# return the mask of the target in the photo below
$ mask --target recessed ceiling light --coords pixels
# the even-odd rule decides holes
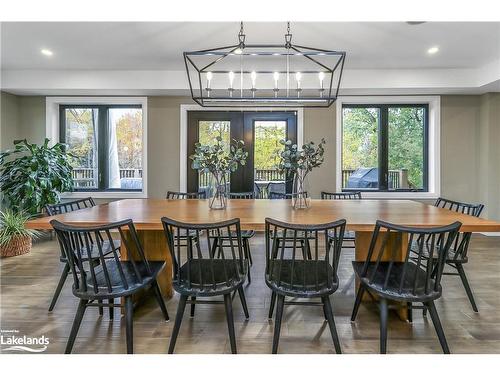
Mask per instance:
[[[432,55],[433,54],[437,53],[439,51],[439,47],[435,46],[430,48],[427,50],[427,53]]]
[[[53,54],[53,52],[51,50],[47,49],[41,49],[41,51],[40,51],[43,55],[48,56],[52,56]]]

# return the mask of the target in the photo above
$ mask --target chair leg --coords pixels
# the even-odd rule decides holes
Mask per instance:
[[[152,288],[156,299],[163,314],[165,321],[170,321],[167,309],[157,282],[158,281],[154,281],[152,284]]]
[[[465,271],[462,264],[458,263],[457,262],[456,267],[456,268],[459,274],[466,292],[473,309],[476,312],[478,312],[478,309],[474,299],[474,297],[466,276]]]
[[[183,317],[187,300],[188,296],[184,295],[181,295],[179,302],[175,320],[174,328],[173,328],[170,341],[168,352],[170,354],[172,354],[174,350],[176,342],[177,337],[179,332]]]
[[[363,286],[360,284],[356,297],[355,303],[353,309],[351,317],[351,321],[354,322],[356,318],[364,293],[365,290]]]
[[[87,300],[80,300],[76,314],[73,323],[66,347],[65,352],[65,354],[70,354],[72,350],[77,334],[87,306]]]
[[[413,313],[412,304],[413,303],[409,302],[407,304],[407,312],[408,316],[408,320],[411,324],[413,321]]]
[[[229,293],[224,295],[224,301],[227,321],[231,350],[232,354],[237,354],[236,341],[235,337],[234,324],[232,306],[232,301],[231,294]]]
[[[62,289],[69,273],[70,269],[69,263],[65,263],[65,265],[60,277],[58,284],[56,288],[51,302],[48,311],[52,311],[54,308]]]
[[[104,307],[103,309],[102,302],[104,300],[97,300],[98,303],[101,304],[101,305],[98,306],[99,315],[102,316],[104,313]]]
[[[132,298],[131,296],[127,296],[126,298],[125,296],[125,309],[126,331],[126,336],[127,354],[133,354],[133,303]]]
[[[427,303],[427,307],[429,311],[432,320],[442,348],[444,354],[450,354],[450,352],[445,336],[438,314],[433,301],[431,301]]]
[[[244,238],[246,239],[243,239],[243,246],[244,246],[247,257],[247,258],[251,267],[253,265],[253,261],[252,257],[249,243],[249,239],[248,238]]]
[[[194,317],[196,304],[195,305],[196,298],[195,296],[191,296],[191,300],[190,313],[190,317]]]
[[[113,320],[114,318],[114,309],[113,305],[114,303],[114,299],[108,299],[108,302],[110,306],[109,307],[109,316],[110,320]]]
[[[342,353],[338,335],[337,332],[335,324],[334,319],[332,308],[329,296],[324,296],[326,297],[322,297],[323,307],[325,316],[328,322],[335,348],[337,354],[341,354]]]
[[[241,302],[245,316],[246,320],[250,319],[249,318],[249,314],[245,296],[244,291],[242,286],[241,285],[238,289],[238,292]]]
[[[274,334],[273,339],[272,354],[277,354],[278,346],[279,342],[280,334],[282,319],[284,308],[284,302],[285,296],[283,295],[278,295],[277,298],[277,309],[276,313],[275,322]]]
[[[276,299],[276,294],[273,290],[271,297],[270,306],[268,315],[268,319],[272,319],[273,316]]]
[[[379,303],[380,307],[380,353],[382,354],[386,354],[387,350],[387,329],[388,311],[387,300],[383,298],[381,298]]]

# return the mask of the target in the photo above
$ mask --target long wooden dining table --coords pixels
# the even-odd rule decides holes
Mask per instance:
[[[33,229],[51,229],[50,221],[54,219],[73,225],[89,226],[109,223],[125,219],[132,219],[144,248],[147,259],[154,260],[165,260],[167,265],[159,277],[159,285],[164,296],[169,298],[173,295],[172,282],[172,264],[170,254],[160,218],[164,216],[183,222],[194,223],[209,223],[234,218],[240,219],[242,229],[264,230],[266,217],[298,224],[317,224],[331,222],[343,218],[347,220],[347,230],[356,231],[355,252],[355,260],[366,260],[369,243],[377,220],[417,227],[432,227],[449,224],[458,220],[462,223],[461,232],[500,232],[500,222],[482,219],[426,204],[409,200],[311,200],[311,206],[306,209],[293,209],[289,200],[266,200],[262,199],[248,200],[228,200],[227,208],[223,210],[210,210],[207,200],[126,199],[72,212],[49,217],[42,217],[27,222],[26,227]],[[395,249],[404,260],[404,245],[399,249]],[[405,316],[405,307],[401,308],[400,315]],[[392,242],[402,244],[402,240]],[[121,252],[124,258],[126,252]]]

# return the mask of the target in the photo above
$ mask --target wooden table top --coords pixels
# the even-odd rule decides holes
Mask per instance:
[[[51,229],[50,222],[53,218],[69,224],[82,225],[104,224],[125,219],[132,218],[138,230],[162,230],[160,218],[166,216],[179,221],[198,223],[220,221],[233,218],[240,218],[242,229],[264,230],[265,217],[301,224],[316,224],[330,222],[343,218],[347,219],[347,228],[356,231],[372,231],[377,219],[399,224],[423,227],[429,227],[449,224],[455,221],[462,222],[462,231],[481,232],[500,232],[500,222],[477,218],[409,200],[312,200],[310,208],[303,210],[294,210],[289,200],[228,200],[227,210],[209,210],[208,200],[125,199],[52,217],[44,217],[29,221],[26,226],[33,229]]]

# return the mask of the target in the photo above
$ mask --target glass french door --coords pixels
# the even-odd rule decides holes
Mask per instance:
[[[297,143],[297,124],[295,111],[272,112],[262,111],[245,112],[219,111],[189,111],[188,116],[188,133],[187,184],[188,192],[204,191],[207,187],[208,176],[191,168],[191,161],[188,156],[194,153],[196,143],[208,145],[213,144],[219,135],[227,145],[233,139],[245,141],[245,150],[249,153],[246,165],[240,166],[236,172],[232,173],[229,178],[229,191],[234,192],[254,192],[257,197],[266,198],[269,191],[291,192],[291,179],[278,171],[279,155],[284,146],[280,144],[280,139],[287,139]]]

